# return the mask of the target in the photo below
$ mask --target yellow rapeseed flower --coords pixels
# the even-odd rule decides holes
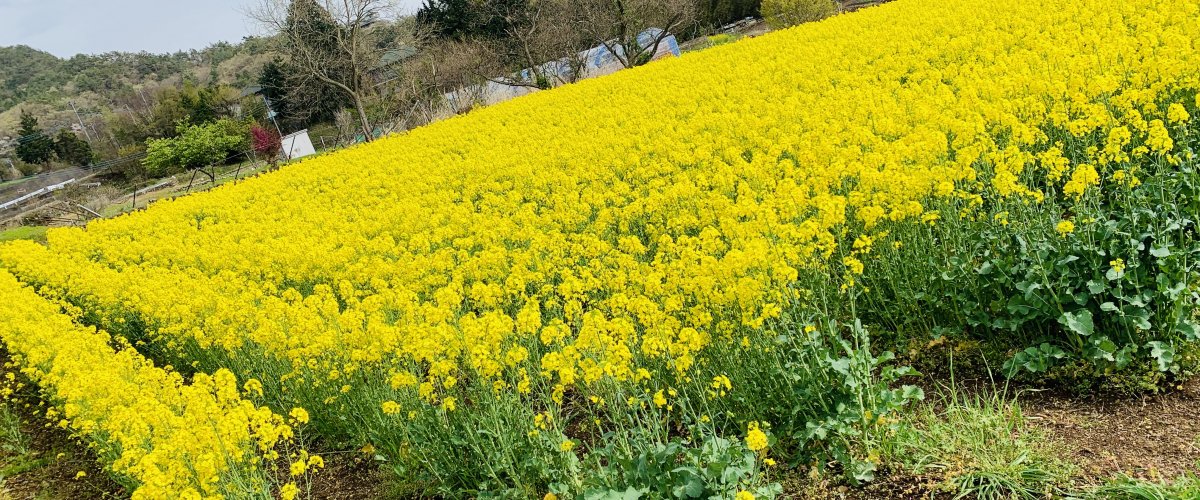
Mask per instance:
[[[758,452],[766,449],[769,445],[768,437],[760,428],[758,422],[751,422],[749,425],[746,440],[747,447],[752,451]]]

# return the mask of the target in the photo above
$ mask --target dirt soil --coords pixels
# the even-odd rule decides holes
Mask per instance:
[[[1122,473],[1135,477],[1154,480],[1177,478],[1189,472],[1195,472],[1200,459],[1200,419],[1196,416],[1200,407],[1200,380],[1194,380],[1176,390],[1162,394],[1130,398],[1103,397],[1074,397],[1058,394],[1029,392],[1021,396],[1023,407],[1030,423],[1044,429],[1053,437],[1061,441],[1070,454],[1069,459],[1080,465],[1085,479],[1096,481]]]
[[[26,453],[9,448],[0,451],[0,499],[51,499],[55,500],[82,499],[129,498],[121,486],[115,483],[99,464],[95,456],[84,446],[72,440],[67,431],[55,426],[46,427],[43,419],[36,419],[31,410],[21,407],[17,412],[21,419],[20,431],[28,440]],[[77,477],[81,471],[86,475],[82,477]]]
[[[326,460],[327,468],[314,476],[311,493],[314,500],[370,500],[393,497],[387,490],[387,477],[385,472],[376,464],[361,453],[355,452],[352,456],[344,453],[334,454],[322,454]]]

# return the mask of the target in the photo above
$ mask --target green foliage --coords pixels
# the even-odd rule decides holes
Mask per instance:
[[[302,72],[280,59],[265,64],[257,81],[269,103],[271,110],[277,113],[276,119],[284,130],[293,130],[303,128],[314,122],[333,122],[337,112],[352,104],[345,92],[331,85],[309,79],[305,80]]]
[[[44,164],[49,162],[54,154],[54,143],[39,126],[37,118],[25,111],[21,111],[20,128],[17,133],[18,137],[18,144],[16,148],[16,154],[22,161],[31,164]]]
[[[982,206],[973,206],[969,200],[934,201],[932,208],[944,216],[934,224],[898,226],[887,237],[904,245],[878,245],[877,260],[861,281],[870,290],[860,311],[865,320],[891,326],[902,336],[935,334],[973,337],[1006,351],[1004,374],[1043,381],[1048,378],[1072,385],[1127,390],[1150,390],[1192,375],[1200,359],[1197,347],[1200,263],[1200,164],[1195,153],[1200,147],[1200,132],[1194,124],[1171,129],[1178,157],[1155,155],[1135,164],[1115,163],[1101,167],[1102,184],[1077,195],[1064,193],[1055,185],[1045,185],[1045,172],[1030,168],[1030,182],[1042,190],[1045,200],[1035,202],[1021,196],[999,197]],[[1046,133],[1051,139],[1042,148],[1061,147],[1065,158],[1079,157],[1105,139],[1099,136],[1078,138],[1049,126]],[[983,160],[976,165],[986,179],[994,167]],[[1138,139],[1125,147],[1144,147]],[[1191,94],[1180,100],[1193,103]]]
[[[1086,498],[1122,500],[1187,500],[1200,498],[1200,480],[1194,475],[1189,475],[1168,483],[1154,482],[1122,476],[1112,480],[1088,494],[1082,496]]]
[[[726,33],[714,35],[707,37],[707,39],[709,46],[717,46],[726,44],[731,43],[737,40],[736,36]]]
[[[227,115],[222,108],[223,104],[222,89],[217,86],[198,86],[188,80],[179,91],[171,96],[176,102],[165,105],[177,105],[182,111],[184,123],[188,125],[198,125],[216,121],[221,117]]]
[[[634,455],[629,457],[629,451],[610,442],[603,448],[593,452],[589,458],[599,461],[600,472],[589,478],[583,498],[590,500],[619,500],[645,498],[679,499],[698,498],[732,498],[740,491],[749,491],[757,498],[774,498],[783,492],[779,483],[767,483],[763,478],[764,471],[756,455],[742,442],[696,432],[700,442],[695,444],[676,438],[664,443],[646,442],[634,447]]]
[[[0,243],[8,241],[23,240],[30,240],[43,243],[46,242],[46,234],[49,228],[44,226],[21,226],[11,229],[0,231]]]
[[[231,88],[220,86],[199,86],[187,80],[181,87],[168,86],[160,89],[148,99],[142,100],[144,96],[139,93],[136,97],[129,96],[125,98],[138,106],[149,106],[136,113],[118,113],[108,116],[109,129],[116,140],[122,143],[141,143],[152,138],[167,138],[176,136],[181,130],[179,125],[197,125],[211,122],[231,116],[230,108],[236,96]]]
[[[480,18],[485,16],[483,6],[467,0],[426,0],[417,13],[417,22],[425,28],[441,38],[461,40],[479,35],[479,26],[487,22],[480,23]]]
[[[818,21],[836,13],[839,7],[833,0],[762,0],[761,5],[761,12],[763,17],[772,29],[781,29],[809,22]]]
[[[94,157],[90,144],[68,129],[61,129],[54,140],[54,149],[55,153],[60,160],[76,165],[89,165],[93,161]]]
[[[278,60],[263,67],[258,80],[287,129],[300,128],[312,122],[332,121],[336,112],[353,104],[352,97],[336,85],[311,77],[310,68],[300,69],[291,64]],[[353,86],[356,70],[337,41],[344,38],[344,28],[315,0],[295,0],[289,4],[281,37],[284,43],[284,52],[294,60],[321,61],[321,71],[327,78]]]
[[[181,125],[179,136],[171,139],[153,139],[147,142],[147,155],[142,163],[149,175],[165,175],[178,168],[190,170],[223,163],[230,156],[244,150],[248,144],[248,125],[234,120],[223,119],[216,122],[198,125],[186,126]]]
[[[58,72],[59,59],[48,53],[20,45],[12,47],[0,47],[0,111],[10,109],[33,95],[52,88],[61,78]]]
[[[54,97],[73,97],[90,92],[110,97],[148,87],[153,88],[160,82],[177,79],[197,68],[221,63],[241,54],[255,54],[264,52],[269,43],[263,39],[249,38],[236,45],[220,42],[205,49],[163,54],[113,52],[91,55],[81,54],[65,59],[26,46],[0,47],[0,113],[24,102],[44,101]]]
[[[902,378],[917,374],[911,368],[893,366],[891,352],[874,355],[871,348],[871,336],[863,325],[856,321],[847,327],[815,315],[792,311],[776,324],[769,327],[774,336],[767,345],[757,346],[753,344],[722,364],[738,389],[728,398],[713,403],[719,410],[713,413],[737,415],[744,419],[771,422],[786,455],[793,454],[800,460],[840,464],[848,479],[855,483],[872,481],[877,467],[879,450],[885,446],[896,429],[895,415],[908,404],[924,397],[922,389],[909,385],[895,387]]]
[[[750,17],[760,16],[761,0],[703,0],[699,2],[701,20],[703,24],[713,27],[717,27],[735,21]]]
[[[1062,494],[1062,488],[1074,472],[1073,465],[1058,458],[1061,454],[1043,432],[1029,426],[1018,402],[998,390],[965,397],[957,388],[949,388],[942,396],[939,404],[925,406],[910,417],[900,428],[894,446],[887,449],[886,460],[918,475],[934,474],[942,478],[940,488],[959,498],[1002,499],[1018,498],[1032,500]]]

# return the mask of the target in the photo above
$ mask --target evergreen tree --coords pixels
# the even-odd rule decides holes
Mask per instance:
[[[437,37],[451,39],[464,39],[475,34],[477,11],[470,0],[426,0],[422,7],[417,12],[417,23],[434,33]]]
[[[520,25],[528,20],[526,16],[530,15],[530,0],[427,0],[417,14],[417,23],[441,38],[460,40],[471,39],[502,40],[510,37],[515,24]]]
[[[257,84],[261,87],[263,95],[266,99],[271,109],[280,115],[289,115],[288,111],[290,103],[288,97],[289,91],[287,73],[284,62],[277,58],[263,65]]]
[[[720,27],[725,24],[743,19],[747,17],[755,17],[760,16],[761,0],[703,0],[700,4],[701,11],[700,20],[702,25],[712,28]]]
[[[219,89],[214,86],[201,87],[190,81],[185,81],[183,88],[178,95],[179,103],[186,115],[186,124],[191,125],[199,125],[216,121],[221,117]]]
[[[40,129],[37,118],[23,109],[20,116],[20,128],[18,132],[18,145],[16,149],[17,156],[23,161],[30,164],[44,164],[49,162],[54,154],[54,142]]]
[[[259,80],[272,106],[288,129],[302,128],[312,123],[332,121],[337,111],[354,105],[352,98],[342,89],[281,61],[275,61],[265,66]],[[287,42],[292,57],[320,61],[324,75],[336,81],[349,82],[354,78],[354,70],[337,44],[340,27],[330,14],[314,0],[293,0],[289,6],[285,22]]]
[[[84,140],[79,138],[75,133],[67,129],[61,129],[55,138],[53,148],[56,154],[60,160],[79,166],[88,165],[93,161],[93,152],[89,143]]]
[[[293,0],[289,6],[285,23],[288,44],[297,52],[312,55],[307,56],[324,60],[336,59],[341,55],[337,46],[338,32],[342,29],[328,12],[314,0]]]

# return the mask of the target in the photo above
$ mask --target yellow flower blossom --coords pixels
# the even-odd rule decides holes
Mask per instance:
[[[1190,119],[1190,115],[1184,106],[1178,103],[1173,103],[1168,106],[1167,117],[1168,122],[1174,124],[1185,123]]]
[[[280,490],[280,496],[281,500],[293,500],[299,495],[300,491],[299,487],[294,483],[286,483]]]
[[[758,422],[751,422],[749,425],[746,440],[747,447],[752,451],[758,452],[764,450],[769,446],[768,437],[760,428]]]

